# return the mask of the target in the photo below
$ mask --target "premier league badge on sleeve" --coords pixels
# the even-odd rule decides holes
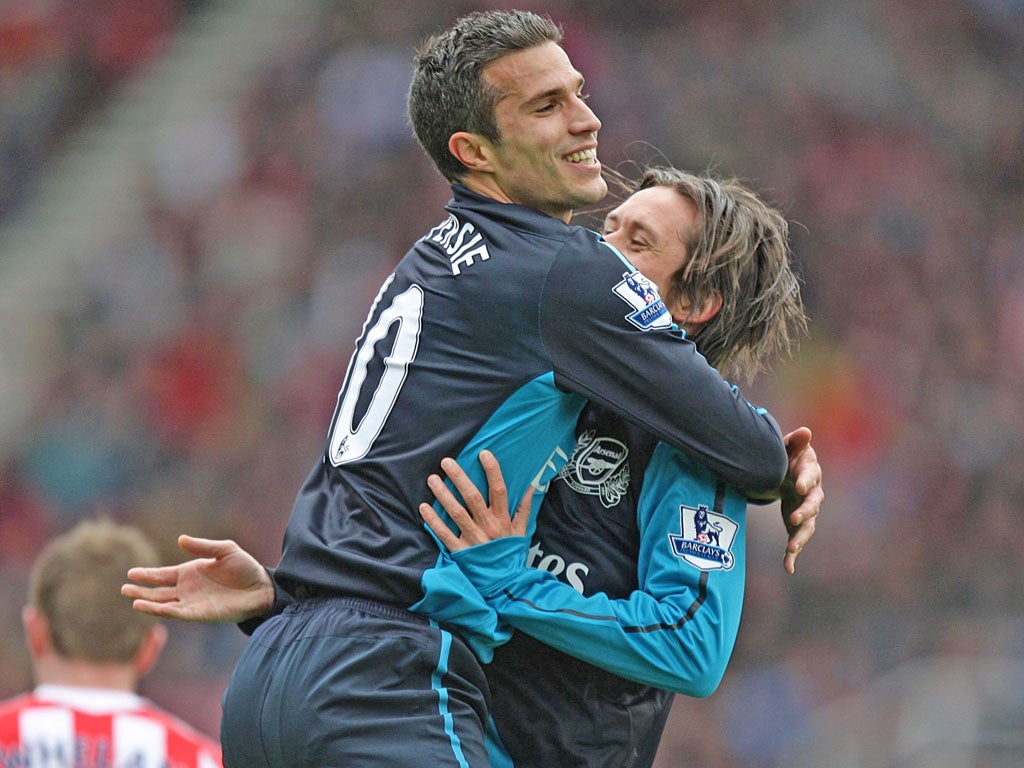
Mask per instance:
[[[655,285],[638,271],[623,274],[623,280],[613,288],[614,293],[635,309],[626,316],[627,320],[641,330],[646,331],[656,329],[670,329],[673,325],[671,315],[660,296]]]
[[[681,535],[669,534],[669,540],[674,554],[703,571],[720,570],[731,570],[735,564],[735,557],[731,551],[739,526],[728,517],[713,512],[705,505],[699,505],[695,508],[680,505]]]

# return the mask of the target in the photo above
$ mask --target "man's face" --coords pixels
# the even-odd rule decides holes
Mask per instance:
[[[493,149],[494,180],[511,202],[522,204],[568,222],[574,209],[597,202],[605,196],[607,189],[597,157],[597,133],[602,124],[585,102],[582,75],[574,69],[562,48],[553,42],[502,56],[485,67],[482,75],[503,94],[495,108],[495,120],[502,140]]]
[[[695,203],[672,188],[665,186],[654,186],[635,193],[607,215],[603,229],[604,239],[618,249],[642,274],[655,283],[663,299],[677,322],[686,315],[689,308],[684,297],[675,296],[671,288],[671,277],[686,264],[688,257],[686,243],[690,241],[700,221],[699,211]]]

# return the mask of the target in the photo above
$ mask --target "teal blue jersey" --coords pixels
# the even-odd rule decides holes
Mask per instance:
[[[486,667],[493,703],[493,766],[643,766],[651,763],[675,692],[703,698],[716,689],[728,664],[738,630],[744,591],[747,502],[743,493],[724,484],[704,466],[604,409],[589,406],[580,417],[575,451],[550,487],[530,537],[503,539],[456,553],[454,559],[473,586],[500,618],[518,631]]]

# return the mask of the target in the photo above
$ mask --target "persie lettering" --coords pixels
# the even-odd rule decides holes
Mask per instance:
[[[427,235],[427,239],[440,245],[449,258],[453,274],[460,275],[463,268],[471,266],[478,260],[485,261],[490,258],[488,249],[483,237],[470,222],[461,223],[454,215],[449,215],[448,219],[436,227]]]

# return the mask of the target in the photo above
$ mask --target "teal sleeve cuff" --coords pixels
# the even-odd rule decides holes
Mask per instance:
[[[505,584],[520,574],[525,570],[529,546],[528,538],[517,536],[507,536],[452,553],[453,558],[463,573],[486,599],[498,591]]]

